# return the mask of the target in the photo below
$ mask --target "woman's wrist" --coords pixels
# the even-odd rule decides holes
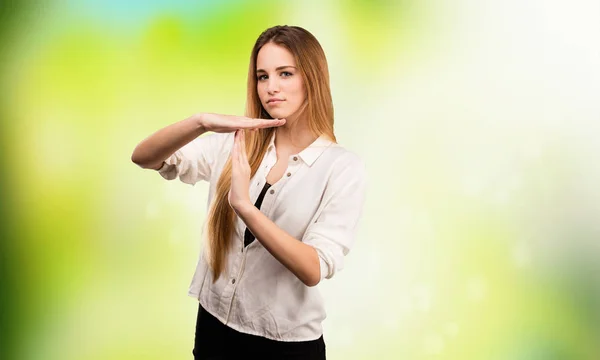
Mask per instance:
[[[204,124],[205,113],[197,113],[191,116],[201,134],[207,132],[206,128]]]
[[[257,209],[251,202],[247,201],[240,201],[239,203],[233,204],[232,203],[232,207],[238,216],[244,219],[251,215],[252,211],[256,210]]]

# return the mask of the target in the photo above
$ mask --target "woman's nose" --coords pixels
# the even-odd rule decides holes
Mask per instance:
[[[272,80],[270,78],[267,87],[267,89],[268,93],[272,94],[273,93],[279,92],[279,86],[277,82],[277,80]]]

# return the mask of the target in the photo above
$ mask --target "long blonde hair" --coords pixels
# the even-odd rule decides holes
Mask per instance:
[[[333,126],[334,122],[334,113],[329,81],[329,75],[326,57],[322,48],[316,38],[309,32],[301,27],[293,26],[274,26],[264,31],[258,38],[251,52],[247,84],[247,98],[245,116],[252,118],[273,119],[263,107],[257,92],[256,60],[259,50],[266,44],[271,42],[287,49],[293,55],[306,89],[306,99],[303,112],[304,117],[311,132],[316,136],[326,135],[331,141],[336,142]],[[209,211],[207,224],[208,230],[208,260],[213,273],[213,282],[218,279],[224,268],[227,254],[235,225],[236,216],[228,201],[228,195],[231,184],[232,165],[230,157],[226,163],[217,184],[216,191]],[[276,128],[266,128],[255,132],[245,131],[247,158],[251,169],[251,178],[255,175],[262,161]]]

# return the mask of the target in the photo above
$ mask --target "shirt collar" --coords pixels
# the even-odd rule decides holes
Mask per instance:
[[[324,135],[320,135],[315,141],[299,153],[298,155],[307,165],[311,166],[316,160],[333,142]],[[270,140],[268,148],[269,151],[275,148],[274,142],[275,140],[276,132],[274,132]]]

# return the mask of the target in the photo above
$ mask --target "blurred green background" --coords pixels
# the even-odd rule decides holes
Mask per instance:
[[[600,359],[600,143],[600,3],[596,1],[353,0],[349,1],[61,1],[24,1],[2,4],[0,27],[1,144],[0,355],[2,359],[36,360],[191,359],[197,303],[186,295],[200,247],[199,236],[206,209],[207,183],[189,186],[137,167],[129,160],[136,143],[158,129],[200,111],[243,114],[249,50],[262,30],[277,24],[301,25],[318,37],[329,59],[338,141],[364,158],[370,175],[368,198],[356,246],[348,256],[345,270],[321,285],[328,312],[324,333],[330,359],[428,359],[525,360]]]

